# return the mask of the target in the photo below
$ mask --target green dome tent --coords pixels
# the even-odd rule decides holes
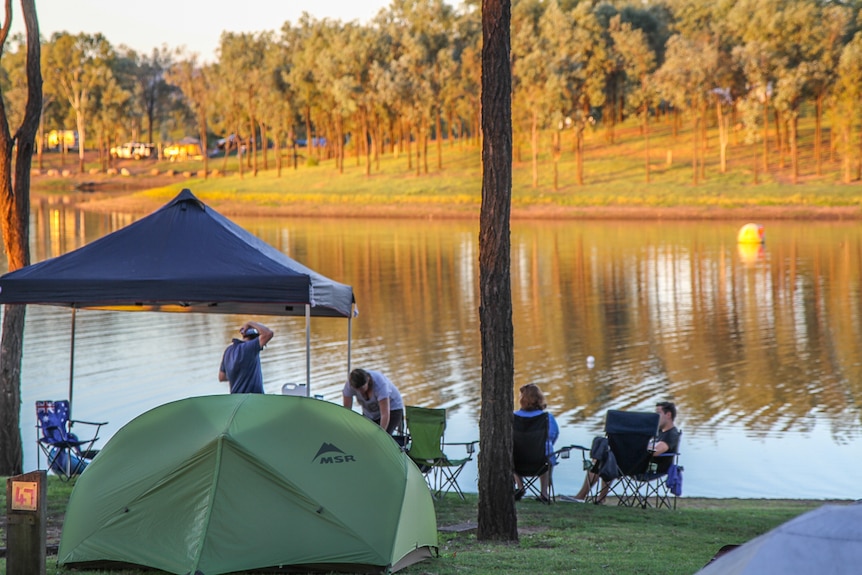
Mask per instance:
[[[432,499],[421,473],[383,430],[355,412],[324,401],[303,397],[250,394],[195,397],[163,405],[141,415],[118,431],[79,479],[69,500],[58,555],[60,565],[90,567],[124,564],[150,567],[177,574],[198,573],[209,575],[272,567],[365,572],[395,571],[429,556],[437,544],[436,523]]]

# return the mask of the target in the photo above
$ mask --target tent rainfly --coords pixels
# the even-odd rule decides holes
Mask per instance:
[[[312,398],[253,394],[194,397],[163,405],[141,415],[117,432],[78,480],[68,503],[58,555],[60,565],[85,568],[124,564],[154,568],[176,574],[196,573],[207,575],[279,567],[288,571],[307,570],[373,573],[393,572],[430,556],[437,545],[434,505],[421,473],[386,432],[357,413],[334,404]]]
[[[758,575],[772,573],[787,575],[809,575],[813,573],[825,575],[854,575],[860,572],[862,561],[862,503],[846,505],[825,505],[801,515],[719,557],[699,571],[695,575]]]

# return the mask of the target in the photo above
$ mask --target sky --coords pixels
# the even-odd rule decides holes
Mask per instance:
[[[71,33],[102,33],[114,47],[125,45],[139,52],[149,54],[153,48],[166,44],[170,48],[185,47],[188,53],[197,53],[203,61],[213,62],[222,31],[241,32],[279,31],[285,21],[296,22],[304,11],[319,19],[328,18],[365,23],[375,16],[380,9],[389,5],[389,0],[147,0],[139,2],[123,0],[35,0],[42,37],[48,39],[54,32],[63,31]],[[24,28],[19,2],[13,2],[13,32],[23,32]]]

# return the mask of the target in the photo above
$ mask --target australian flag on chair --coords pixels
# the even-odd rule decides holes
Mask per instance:
[[[47,461],[47,467],[62,479],[67,480],[83,471],[98,451],[91,449],[98,439],[98,431],[106,422],[89,422],[69,419],[69,404],[68,400],[54,401],[36,401],[37,429],[37,443],[41,452],[45,454]],[[91,439],[81,439],[69,429],[75,424],[82,424],[96,427],[94,435]]]

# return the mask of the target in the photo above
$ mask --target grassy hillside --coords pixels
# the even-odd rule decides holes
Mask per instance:
[[[537,185],[533,187],[531,148],[516,133],[512,195],[513,217],[736,217],[750,212],[764,217],[830,217],[853,218],[862,216],[862,183],[841,184],[837,153],[830,158],[828,135],[824,136],[823,171],[818,177],[813,159],[813,119],[801,121],[801,165],[799,183],[791,184],[789,155],[781,168],[777,149],[770,149],[770,171],[759,171],[757,185],[754,181],[754,158],[760,158],[760,144],[744,145],[741,133],[731,137],[726,174],[720,173],[717,134],[710,132],[703,178],[693,185],[691,134],[682,130],[676,137],[667,121],[652,125],[650,140],[650,183],[646,182],[644,142],[639,127],[632,122],[616,127],[614,143],[608,143],[604,130],[588,131],[584,159],[584,185],[577,185],[572,132],[564,133],[558,172],[558,187],[554,190],[554,167],[550,151],[551,133],[542,133]],[[274,150],[268,152],[268,169],[264,169],[263,153],[259,151],[257,175],[247,166],[240,177],[236,157],[209,159],[210,178],[198,177],[204,162],[126,161],[121,164],[131,175],[109,177],[99,174],[65,177],[33,176],[33,189],[65,191],[86,181],[99,189],[115,187],[146,189],[129,198],[93,201],[91,209],[150,211],[185,187],[224,213],[320,215],[414,215],[460,217],[477,217],[481,203],[481,154],[476,142],[443,141],[442,168],[438,168],[436,142],[429,142],[426,175],[422,158],[418,175],[415,145],[410,167],[406,151],[386,151],[377,162],[372,157],[370,175],[366,175],[365,157],[356,158],[350,148],[341,172],[332,159],[309,160],[303,156],[294,170],[286,153],[281,175],[277,174]],[[58,161],[57,155],[48,155],[45,166]],[[65,168],[74,171],[78,165],[67,162]]]

